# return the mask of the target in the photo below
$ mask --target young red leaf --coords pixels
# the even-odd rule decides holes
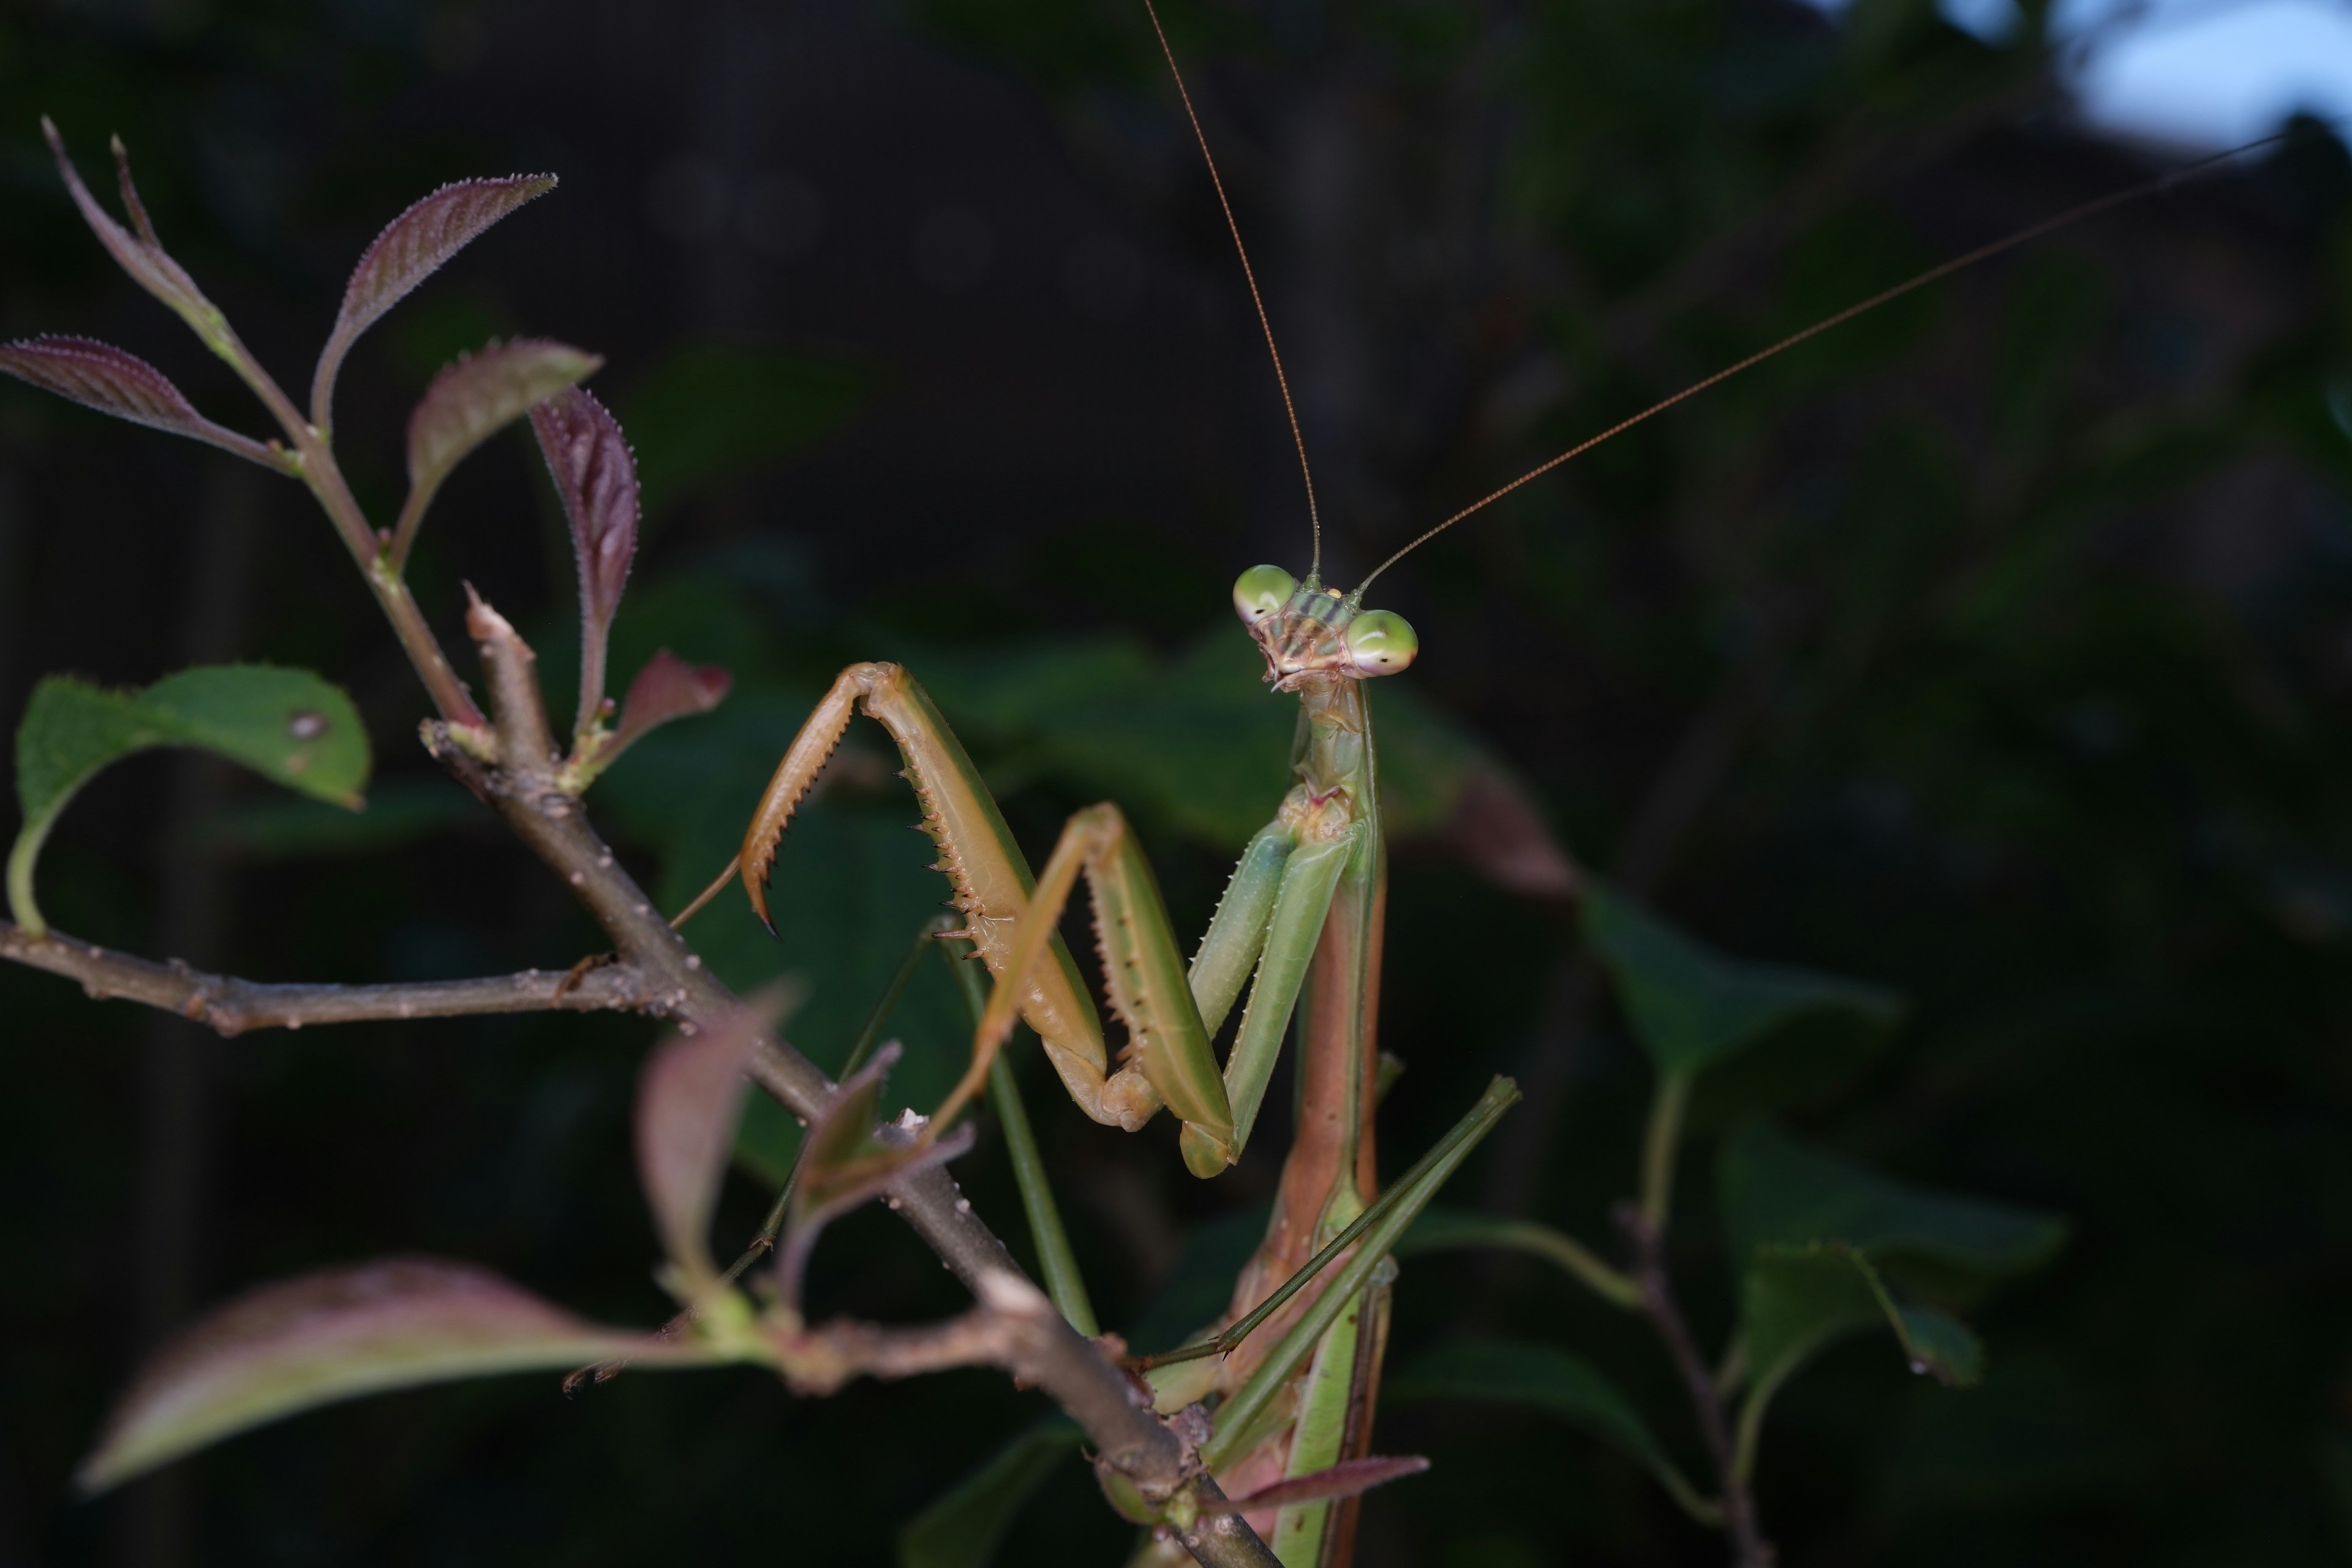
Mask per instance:
[[[641,1075],[635,1107],[635,1143],[641,1182],[668,1258],[696,1285],[717,1276],[708,1247],[708,1231],[715,1199],[732,1145],[747,1082],[742,1069],[759,1037],[789,1005],[782,991],[772,987],[693,1035],[677,1035],[664,1041],[649,1058]]]
[[[331,426],[332,390],[342,362],[359,335],[466,245],[519,206],[554,187],[557,182],[551,174],[462,181],[444,186],[413,205],[389,224],[361,256],[350,280],[335,326],[320,355],[313,378],[311,422],[323,431]]]
[[[97,341],[72,336],[48,335],[0,345],[0,371],[101,413],[131,422],[198,439],[281,472],[289,471],[280,456],[263,443],[222,426],[201,416],[169,379],[152,365],[122,350]]]
[[[410,537],[435,491],[457,463],[490,436],[539,404],[575,384],[602,366],[603,358],[556,342],[520,340],[490,346],[446,366],[435,378],[411,415],[406,448],[411,494],[402,514],[400,537],[394,547],[394,560],[404,559]]]
[[[126,229],[103,209],[81,180],[53,122],[44,115],[41,127],[68,192],[89,227],[127,274],[188,321],[215,352],[226,353],[232,342],[223,316],[201,292],[190,276],[159,245],[131,182],[126,153],[118,139],[113,142],[121,192],[139,232]]]
[[[632,681],[621,709],[619,726],[598,757],[601,765],[647,731],[675,719],[709,711],[722,700],[731,688],[731,674],[720,666],[691,666],[666,648],[661,649],[645,665]]]
[[[1371,1457],[1346,1461],[1310,1475],[1283,1479],[1240,1498],[1230,1500],[1212,1511],[1222,1513],[1255,1512],[1297,1505],[1343,1499],[1429,1468],[1430,1461],[1423,1456]]]
[[[432,1258],[404,1258],[318,1273],[259,1289],[219,1310],[164,1347],[145,1367],[115,1408],[99,1445],[77,1474],[83,1493],[98,1492],[232,1434],[320,1405],[394,1387],[534,1369],[561,1370],[625,1353],[640,1363],[682,1364],[711,1359],[692,1340],[651,1344],[642,1334],[585,1322],[488,1271]]]
[[[569,521],[578,565],[583,624],[580,706],[576,730],[584,731],[603,703],[607,637],[632,563],[639,529],[639,488],[635,460],[616,419],[592,395],[575,386],[532,408],[531,420]]]

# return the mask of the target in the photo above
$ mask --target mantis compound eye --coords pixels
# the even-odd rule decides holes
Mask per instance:
[[[1286,605],[1297,589],[1296,579],[1282,568],[1273,565],[1259,565],[1247,570],[1237,579],[1232,594],[1236,611],[1246,625],[1255,626]]]
[[[1376,610],[1360,613],[1349,624],[1344,634],[1351,664],[1360,675],[1377,676],[1402,671],[1412,663],[1418,652],[1418,638],[1407,622],[1393,612]]]

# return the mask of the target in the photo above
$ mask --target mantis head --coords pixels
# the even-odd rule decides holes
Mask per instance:
[[[1266,658],[1268,679],[1277,691],[1290,691],[1315,676],[1358,679],[1395,673],[1410,666],[1418,652],[1417,637],[1407,622],[1393,612],[1360,609],[1360,595],[1321,587],[1312,577],[1303,585],[1278,565],[1260,565],[1244,572],[1234,584],[1234,605]]]

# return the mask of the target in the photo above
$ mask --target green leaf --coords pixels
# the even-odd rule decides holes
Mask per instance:
[[[1411,1363],[1383,1387],[1383,1402],[1399,1403],[1436,1399],[1471,1400],[1523,1405],[1552,1415],[1617,1448],[1653,1474],[1686,1506],[1698,1500],[1696,1490],[1675,1465],[1630,1399],[1588,1360],[1554,1345],[1513,1342],[1458,1342],[1439,1346]]]
[[[685,348],[654,369],[621,405],[620,413],[635,447],[644,515],[651,519],[698,487],[734,478],[782,458],[822,437],[855,409],[865,395],[865,378],[852,368],[802,354],[709,342]]]
[[[1718,1157],[1717,1173],[1724,1225],[1733,1258],[1749,1258],[1759,1247],[1833,1244],[1852,1249],[1878,1269],[1945,1299],[1971,1300],[1994,1281],[2042,1266],[2063,1246],[2068,1226],[2059,1215],[1963,1195],[1933,1192],[1894,1180],[1834,1154],[1802,1144],[1771,1123],[1758,1123],[1727,1140]]]
[[[1760,1122],[1727,1140],[1717,1161],[1722,1215],[1732,1258],[1742,1263],[1741,1333],[1756,1384],[1741,1416],[1743,1452],[1751,1452],[1765,1408],[1780,1385],[1821,1349],[1839,1338],[1884,1326],[1894,1331],[1912,1369],[1952,1386],[1974,1386],[1983,1376],[1983,1350],[1970,1330],[1945,1311],[1898,1296],[1895,1283],[1951,1301],[1974,1300],[2000,1279],[2044,1264],[2063,1244],[2067,1226],[2058,1216],[1983,1200],[1917,1189],[1797,1142],[1774,1126]]]
[[[1717,1121],[1732,1110],[1765,1108],[1805,1098],[1844,1078],[1881,1045],[1902,1012],[1901,999],[1889,990],[1805,969],[1737,960],[1717,952],[1597,884],[1587,886],[1583,908],[1584,933],[1612,976],[1633,1031],[1663,1074],[1699,1079],[1695,1121]]]
[[[1022,1507],[1083,1437],[1083,1431],[1068,1419],[1055,1415],[1032,1426],[908,1524],[898,1535],[899,1568],[982,1568],[993,1561],[1002,1539]]]
[[[560,1371],[624,1355],[635,1365],[689,1365],[715,1359],[692,1337],[661,1339],[583,1321],[482,1268],[428,1258],[404,1258],[320,1273],[258,1289],[212,1314],[157,1352],[120,1402],[98,1447],[76,1477],[84,1494],[100,1491],[242,1430],[326,1404],[393,1388],[529,1370]]]
[[[1156,659],[1139,645],[1117,639],[1060,640],[995,657],[906,655],[967,743],[1014,756],[1018,773],[1049,773],[1222,850],[1235,851],[1273,816],[1286,783],[1297,703],[1265,689],[1262,658],[1241,627],[1228,625],[1207,634],[1174,662]],[[1476,740],[1405,688],[1383,688],[1373,703],[1384,829],[1393,837],[1438,837],[1506,887],[1558,898],[1573,886],[1570,865],[1507,768]]]
[[[17,921],[37,937],[47,931],[33,898],[33,869],[42,843],[69,798],[100,768],[124,756],[158,746],[194,746],[227,757],[305,795],[357,810],[370,765],[370,748],[357,711],[340,689],[307,672],[258,666],[221,666],[186,669],[139,692],[112,692],[69,677],[48,677],[36,687],[16,735],[17,785],[24,821],[7,866],[9,901]]]
[[[1759,1411],[1785,1380],[1823,1347],[1851,1334],[1883,1326],[1893,1330],[1913,1371],[1934,1375],[1948,1385],[1970,1386],[1980,1380],[1984,1365],[1981,1345],[1966,1327],[1941,1311],[1896,1302],[1879,1272],[1856,1249],[1835,1244],[1760,1247],[1752,1257],[1745,1279],[1742,1306],[1743,1336],[1756,1385],[1750,1399]]]

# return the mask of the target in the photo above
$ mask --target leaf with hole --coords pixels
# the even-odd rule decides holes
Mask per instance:
[[[35,936],[47,932],[33,896],[33,870],[42,845],[68,801],[98,770],[121,758],[156,746],[191,746],[223,755],[299,793],[357,810],[371,765],[370,746],[357,711],[341,690],[308,672],[261,666],[215,666],[184,670],[138,692],[110,691],[69,677],[47,677],[34,689],[16,735],[17,787],[24,819],[7,866],[8,896],[16,920]]]
[[[692,1365],[718,1359],[691,1339],[655,1342],[641,1333],[587,1323],[479,1268],[434,1258],[407,1258],[331,1270],[261,1288],[212,1313],[152,1357],[114,1409],[100,1441],[76,1476],[83,1493],[96,1493],[238,1432],[323,1405],[394,1388],[532,1370],[557,1371],[625,1354],[639,1365]]]
[[[1696,1080],[1694,1120],[1702,1122],[1801,1100],[1840,1082],[1881,1046],[1902,1013],[1901,999],[1885,989],[1802,968],[1740,960],[1721,954],[1594,881],[1585,887],[1582,926],[1595,953],[1611,973],[1631,1029],[1663,1075]]]

